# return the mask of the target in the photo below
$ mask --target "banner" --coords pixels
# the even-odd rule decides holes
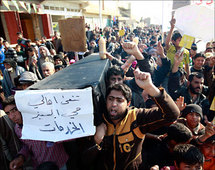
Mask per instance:
[[[37,13],[37,9],[35,4],[31,4],[33,5],[33,10],[34,8],[35,13]]]
[[[19,11],[19,7],[16,1],[12,0],[12,3],[13,1],[15,8],[16,6],[17,11]]]
[[[9,10],[10,10],[9,6],[7,1],[2,1],[5,7]]]
[[[26,3],[28,13],[32,12],[31,11],[31,4],[30,3]]]
[[[193,5],[189,5],[178,9],[175,11],[176,27],[182,34],[185,34],[193,37],[198,38],[204,41],[210,41],[213,39],[214,39],[215,32],[214,31],[214,9],[211,9],[204,6]]]
[[[22,139],[26,139],[44,141],[50,141],[55,142],[78,138],[86,136],[94,135],[95,131],[95,127],[93,125],[93,109],[92,92],[92,88],[81,89],[83,90],[76,89],[78,90],[31,90],[17,91],[15,97],[16,104],[19,111],[21,112],[23,120]]]
[[[19,2],[22,7],[23,8],[27,11],[28,11],[24,3],[24,2],[19,1]]]

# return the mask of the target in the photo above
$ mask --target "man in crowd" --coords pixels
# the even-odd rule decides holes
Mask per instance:
[[[22,146],[20,151],[18,153],[16,158],[10,162],[10,170],[14,170],[18,169],[22,167],[24,163],[29,157],[31,154],[32,162],[35,169],[38,166],[42,163],[48,161],[55,162],[59,168],[65,167],[64,168],[65,170],[66,166],[66,163],[68,159],[68,156],[64,150],[63,145],[61,144],[53,143],[42,141],[26,140],[22,140],[21,137],[22,135],[23,121],[21,113],[18,110],[16,106],[15,101],[13,96],[10,96],[4,101],[3,106],[5,112],[12,121],[16,124],[15,127],[15,132],[18,137],[22,142]]]
[[[174,63],[171,72],[169,76],[168,86],[168,90],[171,97],[175,100],[181,96],[184,97],[184,103],[189,104],[197,104],[202,107],[203,112],[204,113],[202,114],[207,116],[209,121],[211,121],[212,120],[214,115],[210,114],[209,109],[210,105],[208,100],[204,94],[202,92],[203,90],[204,78],[203,74],[198,72],[194,72],[189,75],[188,80],[185,85],[181,83],[181,77],[184,76],[181,72],[179,68],[180,63],[183,59],[183,53],[179,54],[177,52],[174,58]],[[204,122],[202,119],[202,123],[204,124]]]
[[[42,75],[43,75],[42,70],[42,64],[46,62],[52,62],[53,63],[54,62],[53,58],[50,53],[48,49],[44,46],[40,46],[42,47],[39,47],[39,52],[38,67],[41,74]]]
[[[123,84],[113,84],[108,87],[106,94],[106,111],[103,116],[105,124],[103,123],[97,127],[96,132],[94,138],[96,145],[88,150],[86,153],[86,155],[93,157],[92,153],[99,154],[96,167],[98,169],[103,169],[107,166],[107,169],[138,169],[138,167],[141,163],[141,156],[142,144],[145,134],[149,131],[154,129],[165,125],[175,120],[179,115],[179,111],[177,107],[171,98],[167,94],[164,89],[158,89],[152,82],[150,74],[136,70],[134,73],[136,82],[138,86],[146,91],[149,95],[153,97],[156,103],[158,103],[159,107],[147,110],[142,108],[138,109],[129,108],[131,100],[131,89],[127,85]]]
[[[17,32],[17,41],[18,45],[21,45],[21,49],[24,53],[25,51],[25,50],[27,46],[26,40],[28,39],[23,38],[23,34],[21,32]]]
[[[47,40],[46,36],[42,36],[41,40],[42,44],[40,45],[44,45],[48,48],[49,52],[51,49],[55,49],[53,44],[49,41]]]
[[[5,50],[4,47],[3,43],[3,39],[4,38],[0,37],[0,67],[2,74],[4,70],[4,67],[3,62],[5,58],[4,51]]]
[[[3,80],[3,85],[4,93],[6,97],[10,96],[12,93],[12,88],[16,87],[15,86],[14,79],[15,78],[20,75],[25,71],[25,69],[19,66],[18,67],[16,63],[13,59],[9,58],[7,59],[5,59],[3,63],[4,63],[5,69],[3,75],[4,79]]]
[[[13,123],[4,112],[5,111],[0,110],[0,169],[5,170],[9,169],[9,162],[13,160],[20,149],[20,142],[16,135],[14,131],[14,125]]]
[[[55,68],[53,63],[49,62],[46,62],[42,64],[42,69],[43,75],[45,78],[55,73]]]

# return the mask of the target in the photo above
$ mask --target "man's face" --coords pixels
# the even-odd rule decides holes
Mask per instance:
[[[193,59],[194,63],[194,67],[198,69],[202,69],[202,65],[203,66],[205,62],[205,58],[203,57],[200,57],[196,58],[194,61]]]
[[[106,100],[106,104],[108,115],[112,121],[119,120],[120,120],[124,117],[127,107],[128,109],[129,104],[124,96],[121,91],[112,90],[109,95],[108,95]]]
[[[45,38],[41,38],[42,43],[45,43],[46,41],[46,39]]]
[[[199,125],[201,118],[199,114],[194,112],[190,113],[186,115],[187,123],[190,128],[195,128]]]
[[[21,47],[19,46],[17,46],[16,49],[17,52],[20,52],[21,51]]]
[[[114,83],[122,84],[123,83],[123,79],[121,75],[112,75],[111,77],[110,75],[109,81],[109,85],[116,84]]]
[[[22,34],[18,34],[17,37],[19,39],[21,39],[23,37]]]
[[[202,153],[204,154],[205,160],[210,160],[214,158],[215,156],[215,143],[208,143],[201,145],[201,147],[200,148]]]
[[[5,112],[11,120],[15,123],[20,124],[18,125],[22,124],[22,118],[21,113],[17,110],[16,105],[12,104],[11,105],[7,105],[4,110]]]
[[[48,66],[46,66],[42,68],[43,73],[44,77],[47,77],[55,73],[55,70]]]
[[[202,170],[203,169],[201,164],[198,163],[193,165],[190,165],[183,162],[181,162],[180,165],[180,167],[176,167],[177,170]]]
[[[56,59],[55,61],[55,65],[62,65],[63,63],[61,59]]]
[[[176,39],[176,41],[172,41],[175,46],[178,47],[179,47],[179,44],[181,40],[181,38],[177,38],[179,39]]]
[[[47,56],[46,49],[42,47],[40,49],[40,53],[43,57]]]
[[[204,80],[204,78],[198,78],[195,76],[194,76],[192,81],[190,83],[190,89],[192,93],[196,94],[200,94],[202,91]]]
[[[7,41],[3,43],[6,48],[10,48],[8,47],[10,46],[8,42]]]
[[[191,48],[190,51],[191,56],[195,56],[197,52],[197,51]]]
[[[6,69],[10,69],[11,67],[11,65],[7,63],[4,63],[5,70]]]

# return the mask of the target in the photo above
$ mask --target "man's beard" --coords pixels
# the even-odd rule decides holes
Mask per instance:
[[[194,88],[190,83],[189,88],[191,92],[191,93],[196,94],[200,94],[201,93],[201,89],[199,92],[197,92],[194,90],[199,88],[200,89],[199,87],[195,88]]]

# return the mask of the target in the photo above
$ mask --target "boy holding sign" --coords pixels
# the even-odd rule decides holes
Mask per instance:
[[[180,50],[182,51],[180,52],[184,52],[184,56],[183,60],[180,64],[179,67],[183,68],[183,62],[185,65],[185,70],[187,73],[187,78],[189,75],[189,51],[185,49],[181,46],[180,47],[181,43],[180,44],[181,40],[184,40],[179,32],[175,32],[173,35],[173,31],[175,26],[176,21],[173,15],[172,18],[170,22],[171,26],[171,28],[165,42],[167,54],[166,54],[168,59],[169,58],[171,62],[171,67],[173,66],[174,62],[175,53]],[[172,44],[171,45],[170,40],[172,40]],[[183,42],[186,42],[185,41],[181,41]],[[183,43],[185,44],[187,43]]]

